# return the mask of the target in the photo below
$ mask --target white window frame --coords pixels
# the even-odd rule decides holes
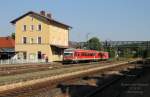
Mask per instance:
[[[34,25],[30,25],[30,30],[33,31],[34,29]],[[32,28],[33,26],[33,30]]]
[[[30,37],[30,44],[33,44],[34,42],[34,38],[32,37]],[[33,43],[32,41],[33,38]]]

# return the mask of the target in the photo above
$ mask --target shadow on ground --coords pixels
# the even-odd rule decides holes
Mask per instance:
[[[148,83],[148,82],[150,79],[149,75],[150,77],[150,67],[146,65],[147,66],[144,65],[140,68],[128,69],[127,71],[123,71],[119,72],[123,75],[118,74],[120,75],[115,74],[111,75],[98,75],[88,76],[81,79],[82,81],[83,79],[84,83],[78,84],[62,84],[58,85],[58,86],[63,94],[68,94],[69,96],[70,97],[150,97],[150,96],[143,96],[146,95],[145,93],[141,94],[137,92],[144,92],[146,88],[134,86],[133,85],[137,84],[136,82],[144,83]],[[109,85],[100,90],[101,87],[108,83],[112,80],[119,78],[117,79],[120,79]],[[98,92],[94,92],[92,91],[98,90],[99,88],[99,91]],[[131,93],[128,92],[130,91]]]

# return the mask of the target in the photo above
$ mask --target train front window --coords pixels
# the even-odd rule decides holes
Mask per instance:
[[[65,52],[64,55],[65,56],[72,56],[73,54],[74,53],[69,53]]]

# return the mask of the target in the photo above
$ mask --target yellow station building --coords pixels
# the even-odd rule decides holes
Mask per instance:
[[[45,11],[41,11],[40,13],[32,12],[34,11],[30,11],[10,22],[14,25],[15,25],[15,50],[17,53],[17,57],[18,59],[33,60],[47,59],[49,62],[56,61],[62,61],[62,55],[65,48],[68,48],[69,34],[70,28],[71,28],[70,26],[63,23],[57,21],[52,18],[51,14],[46,14]]]

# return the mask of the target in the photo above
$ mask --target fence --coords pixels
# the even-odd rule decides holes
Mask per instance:
[[[43,63],[47,62],[43,59],[32,60],[18,59],[10,59],[6,60],[0,60],[0,64],[20,64],[33,63]]]

